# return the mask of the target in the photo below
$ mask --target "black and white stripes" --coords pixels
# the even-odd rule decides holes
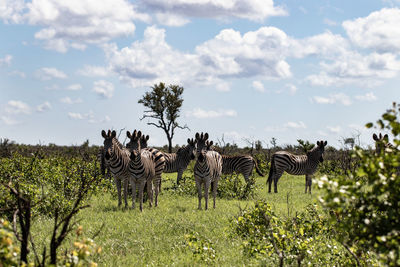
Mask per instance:
[[[271,166],[267,182],[269,187],[267,192],[271,192],[271,185],[274,181],[274,192],[277,193],[277,184],[279,179],[285,171],[290,174],[295,175],[306,175],[305,193],[307,193],[307,187],[309,188],[309,192],[311,195],[311,187],[312,181],[311,176],[316,170],[319,162],[323,162],[323,157],[324,149],[327,144],[327,141],[318,141],[316,146],[312,149],[308,151],[306,155],[295,155],[285,151],[279,151],[273,154],[271,162]]]
[[[378,155],[385,151],[387,150],[385,149],[395,149],[394,145],[389,142],[389,139],[388,134],[382,135],[382,133],[379,133],[379,136],[374,133],[373,135],[373,139],[375,142],[375,151]]]
[[[213,151],[209,151],[207,148],[206,142],[208,138],[208,133],[202,134],[196,133],[197,148],[197,152],[196,154],[197,160],[194,167],[194,173],[196,185],[198,193],[198,209],[201,209],[201,205],[202,191],[201,187],[204,186],[205,209],[208,209],[208,200],[209,188],[212,183],[213,202],[213,206],[215,209],[215,203],[218,184],[222,171],[222,156],[217,152]],[[208,144],[212,145],[212,141]]]
[[[179,150],[175,153],[163,153],[165,158],[166,165],[165,166],[164,173],[170,173],[177,172],[177,183],[178,185],[182,177],[183,172],[185,171],[190,162],[190,161],[195,159],[196,141],[197,140],[189,139],[188,137],[187,141],[188,145],[178,149]]]

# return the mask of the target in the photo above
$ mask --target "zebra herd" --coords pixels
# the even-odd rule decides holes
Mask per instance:
[[[177,184],[179,184],[183,173],[187,168],[191,160],[196,160],[194,168],[194,174],[198,197],[198,208],[201,209],[202,187],[204,188],[205,209],[208,209],[208,198],[210,186],[213,198],[213,205],[215,209],[215,201],[219,180],[222,174],[230,174],[234,172],[243,175],[247,183],[251,183],[250,178],[254,167],[259,176],[265,176],[259,169],[254,157],[247,155],[234,156],[222,155],[212,149],[213,141],[208,141],[209,133],[196,133],[195,138],[187,138],[187,145],[181,148],[175,153],[166,153],[154,148],[148,147],[149,135],[145,136],[140,131],[126,132],[129,141],[125,147],[116,139],[116,131],[103,131],[101,133],[104,140],[104,145],[99,154],[103,175],[107,167],[114,178],[118,194],[118,206],[122,205],[121,196],[122,190],[120,185],[123,185],[125,207],[128,207],[127,198],[128,184],[132,186],[132,207],[135,208],[136,188],[138,188],[139,196],[140,210],[143,210],[143,193],[146,183],[150,208],[153,204],[153,190],[155,195],[155,206],[158,206],[158,196],[161,189],[161,174],[177,172]],[[305,175],[305,193],[311,193],[312,177],[316,170],[319,162],[323,162],[323,156],[327,141],[317,141],[316,146],[304,155],[295,155],[285,151],[277,151],[272,155],[270,171],[267,181],[269,194],[274,183],[274,192],[278,193],[277,186],[280,177],[286,172],[293,175]],[[373,138],[375,141],[377,154],[383,149],[394,147],[388,141],[388,136],[373,134]]]

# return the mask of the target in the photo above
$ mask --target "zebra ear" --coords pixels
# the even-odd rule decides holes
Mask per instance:
[[[137,136],[139,139],[142,135],[141,131],[138,131]]]
[[[191,144],[191,141],[189,137],[187,140],[188,145],[189,144]]]
[[[327,145],[327,141],[325,141],[324,144],[325,147]]]
[[[146,141],[150,140],[149,139],[149,135],[148,135],[145,137]]]
[[[198,131],[195,135],[196,140],[200,139],[198,138],[200,137]]]
[[[103,138],[107,138],[107,135],[105,131],[103,129],[101,133],[101,134]]]
[[[132,136],[130,132],[128,130],[126,133],[128,138],[131,139],[131,135]]]
[[[207,140],[209,136],[207,132],[206,132],[204,136],[204,140]]]
[[[317,141],[317,145],[320,146],[320,141]]]
[[[383,137],[383,138],[387,143],[389,140],[388,133],[387,135],[386,133]]]
[[[213,145],[213,141],[210,141],[209,143],[209,147],[211,147]]]
[[[373,136],[373,140],[378,141],[379,140],[377,135],[374,133]]]
[[[116,132],[114,129],[111,134],[111,138],[115,138],[116,136]]]

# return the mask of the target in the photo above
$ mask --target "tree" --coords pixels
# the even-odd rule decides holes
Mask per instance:
[[[172,140],[174,136],[176,128],[183,129],[189,129],[186,125],[181,127],[177,121],[180,115],[180,110],[182,106],[183,100],[182,96],[184,89],[183,87],[176,85],[169,85],[167,88],[165,84],[161,82],[157,85],[156,83],[152,88],[152,92],[146,92],[144,96],[137,102],[142,104],[148,109],[144,111],[144,116],[140,119],[149,118],[156,120],[156,122],[149,121],[147,124],[163,129],[168,139],[168,150],[170,154],[172,151]]]

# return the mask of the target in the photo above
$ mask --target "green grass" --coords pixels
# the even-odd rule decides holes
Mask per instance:
[[[237,200],[229,200],[217,198],[216,209],[212,209],[212,197],[209,202],[210,210],[204,211],[204,197],[202,203],[203,210],[197,210],[198,197],[180,196],[164,190],[159,197],[159,206],[155,208],[149,208],[148,203],[144,203],[144,211],[140,212],[137,205],[135,210],[130,209],[118,208],[116,198],[109,193],[99,194],[93,197],[90,202],[91,207],[84,210],[78,215],[80,225],[82,225],[86,236],[91,237],[104,223],[104,227],[99,235],[95,238],[95,242],[102,247],[102,253],[94,259],[100,266],[187,266],[209,265],[194,257],[190,248],[186,245],[185,234],[194,234],[202,240],[209,240],[215,250],[216,257],[212,264],[219,266],[227,266],[260,265],[256,260],[243,255],[240,238],[233,236],[230,226],[233,217],[237,215],[240,208],[253,206],[256,199],[266,199],[280,216],[288,216],[288,210],[292,215],[303,210],[305,206],[316,201],[319,192],[316,186],[313,186],[313,195],[304,194],[305,176],[294,176],[284,175],[280,180],[278,186],[279,193],[267,194],[266,178],[256,177],[257,189],[254,199],[241,201]],[[39,240],[48,242],[49,238],[46,233],[50,232],[51,222],[44,219],[40,219],[35,222],[33,231],[35,240]],[[177,174],[167,174],[162,177],[166,180],[162,186],[169,186],[175,179]],[[66,241],[65,247],[70,247],[73,237]]]

